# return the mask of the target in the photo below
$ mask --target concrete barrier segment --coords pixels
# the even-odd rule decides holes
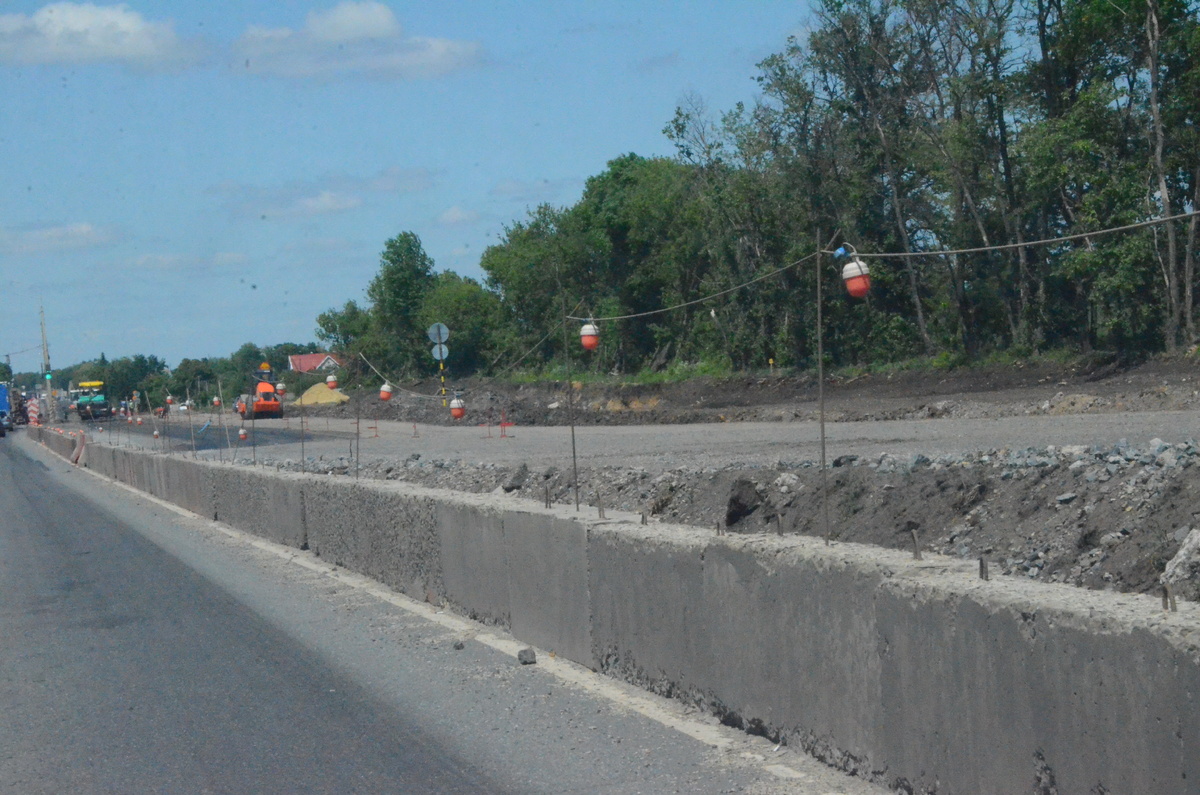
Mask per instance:
[[[510,630],[516,637],[589,667],[593,664],[588,566],[588,528],[574,517],[572,510],[560,508],[556,514],[542,509],[528,510],[523,507],[503,511],[503,541],[508,563],[508,602],[510,614]]]
[[[801,746],[831,764],[905,791],[991,795],[1051,791],[1064,795],[1116,792],[1195,795],[1200,768],[1200,605],[1181,601],[1178,613],[1164,613],[1156,597],[1091,591],[1010,577],[981,581],[975,563],[929,555],[917,562],[906,552],[793,536],[719,536],[701,529],[587,518],[558,506],[547,509],[509,497],[439,492],[405,484],[286,474],[179,459],[150,471],[144,467],[156,454],[118,449],[99,454],[92,443],[86,461],[120,481],[202,505],[210,487],[216,518],[248,522],[269,511],[288,519],[244,528],[257,534],[286,524],[292,544],[302,537],[319,556],[403,591],[509,628],[518,637],[654,690],[693,701],[735,725]],[[72,442],[42,430],[36,436],[60,456],[69,456]]]
[[[374,578],[414,598],[439,603],[445,596],[437,535],[435,501],[430,490],[391,483],[373,483],[319,476],[305,476],[305,527],[309,550],[328,561]]]
[[[437,534],[445,596],[459,611],[476,620],[509,628],[511,624],[509,561],[505,537],[504,511],[498,507],[455,500],[439,503],[436,510]]]

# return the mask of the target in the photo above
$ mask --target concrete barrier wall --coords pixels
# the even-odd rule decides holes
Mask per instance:
[[[919,562],[900,552],[795,537],[716,536],[700,529],[583,518],[568,507],[544,509],[514,498],[439,492],[398,483],[292,475],[88,444],[85,466],[188,508],[381,580],[415,598],[447,603],[460,612],[510,629],[516,637],[588,666],[712,709],[728,723],[787,740],[830,763],[891,786],[917,793],[1094,795],[1099,792],[1180,795],[1200,790],[1200,607],[1186,602],[1169,616],[1149,597],[1093,592],[1008,578],[980,581],[972,564],[935,557]],[[59,455],[69,456],[72,444],[44,431],[38,434]]]
[[[306,476],[304,489],[305,527],[308,548],[322,558],[374,578],[416,599],[440,601],[443,591],[436,533],[436,504],[429,491],[404,493],[353,480],[320,476]]]

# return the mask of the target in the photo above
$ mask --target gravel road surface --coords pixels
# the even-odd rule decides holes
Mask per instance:
[[[1200,436],[1200,410],[1066,415],[1011,416],[986,419],[945,419],[826,423],[827,458],[850,454],[866,457],[888,452],[896,456],[954,454],[984,450],[1073,445],[1111,446],[1123,439],[1138,447],[1157,437],[1172,443]],[[820,426],[814,421],[663,425],[586,426],[574,429],[580,466],[642,467],[654,472],[677,467],[719,467],[734,463],[757,467],[820,459]],[[571,431],[568,427],[517,426],[504,429],[474,425],[446,426],[363,420],[356,437],[354,420],[315,418],[308,420],[304,457],[352,457],[357,443],[361,461],[421,454],[422,459],[510,466],[525,463],[532,467],[571,465]],[[268,420],[255,423],[254,438],[228,448],[215,424],[201,437],[198,448],[202,457],[256,457],[301,460],[299,420]],[[153,449],[155,445],[149,425],[132,432],[128,428],[96,437]],[[171,433],[173,451],[190,454],[192,449],[188,427],[177,422]]]

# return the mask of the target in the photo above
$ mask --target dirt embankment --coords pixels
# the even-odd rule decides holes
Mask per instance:
[[[977,370],[911,371],[828,379],[825,392],[826,420],[837,422],[940,418],[985,418],[1011,416],[1200,409],[1200,358],[1184,356],[1122,368],[1104,359],[1070,365],[1018,365]],[[486,380],[469,380],[458,383],[472,417],[530,425],[567,425],[571,420],[580,425],[673,424],[681,423],[816,420],[819,411],[817,382],[812,376],[764,376],[719,379],[703,378],[671,384],[576,383],[568,390],[565,383],[512,384]],[[350,403],[308,409],[313,416],[368,417],[375,419],[441,424],[452,423],[434,380],[400,384],[391,402],[381,402],[376,392],[351,393]]]
[[[1179,596],[1200,600],[1200,465],[1200,448],[1187,437],[1200,435],[1200,429],[1169,428],[1177,437],[1136,448],[1119,444],[1109,448],[1047,446],[1035,449],[978,451],[957,456],[861,459],[843,455],[825,472],[807,460],[759,470],[733,464],[721,468],[679,467],[663,472],[614,467],[580,471],[582,502],[727,532],[800,533],[906,549],[914,547],[967,558],[986,558],[995,572],[1087,587],[1151,593],[1168,569]],[[939,374],[902,373],[828,385],[826,413],[830,422],[865,422],[893,419],[982,418],[1061,414],[1200,409],[1200,371],[1191,357],[1147,363],[1131,369],[1034,367]],[[767,377],[656,386],[585,386],[575,390],[573,411],[578,424],[641,424],[753,420],[815,420],[817,387],[810,380]],[[502,491],[540,500],[573,501],[570,473],[551,468],[476,466],[411,457],[405,460],[365,462],[360,474],[469,491]],[[467,395],[477,416],[486,411],[522,426],[566,423],[566,390],[561,386],[508,386],[476,383]],[[440,402],[410,398],[383,407],[369,399],[330,411],[420,422],[447,422]],[[351,461],[328,461],[325,472],[348,474]]]

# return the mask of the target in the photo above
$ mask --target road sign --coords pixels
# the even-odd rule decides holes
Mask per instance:
[[[448,350],[447,346],[441,343],[434,344],[431,351],[433,358],[439,362],[445,360],[448,356]]]
[[[427,335],[431,342],[438,344],[445,343],[448,339],[450,332],[449,328],[444,324],[439,322],[431,325],[427,331]]]

